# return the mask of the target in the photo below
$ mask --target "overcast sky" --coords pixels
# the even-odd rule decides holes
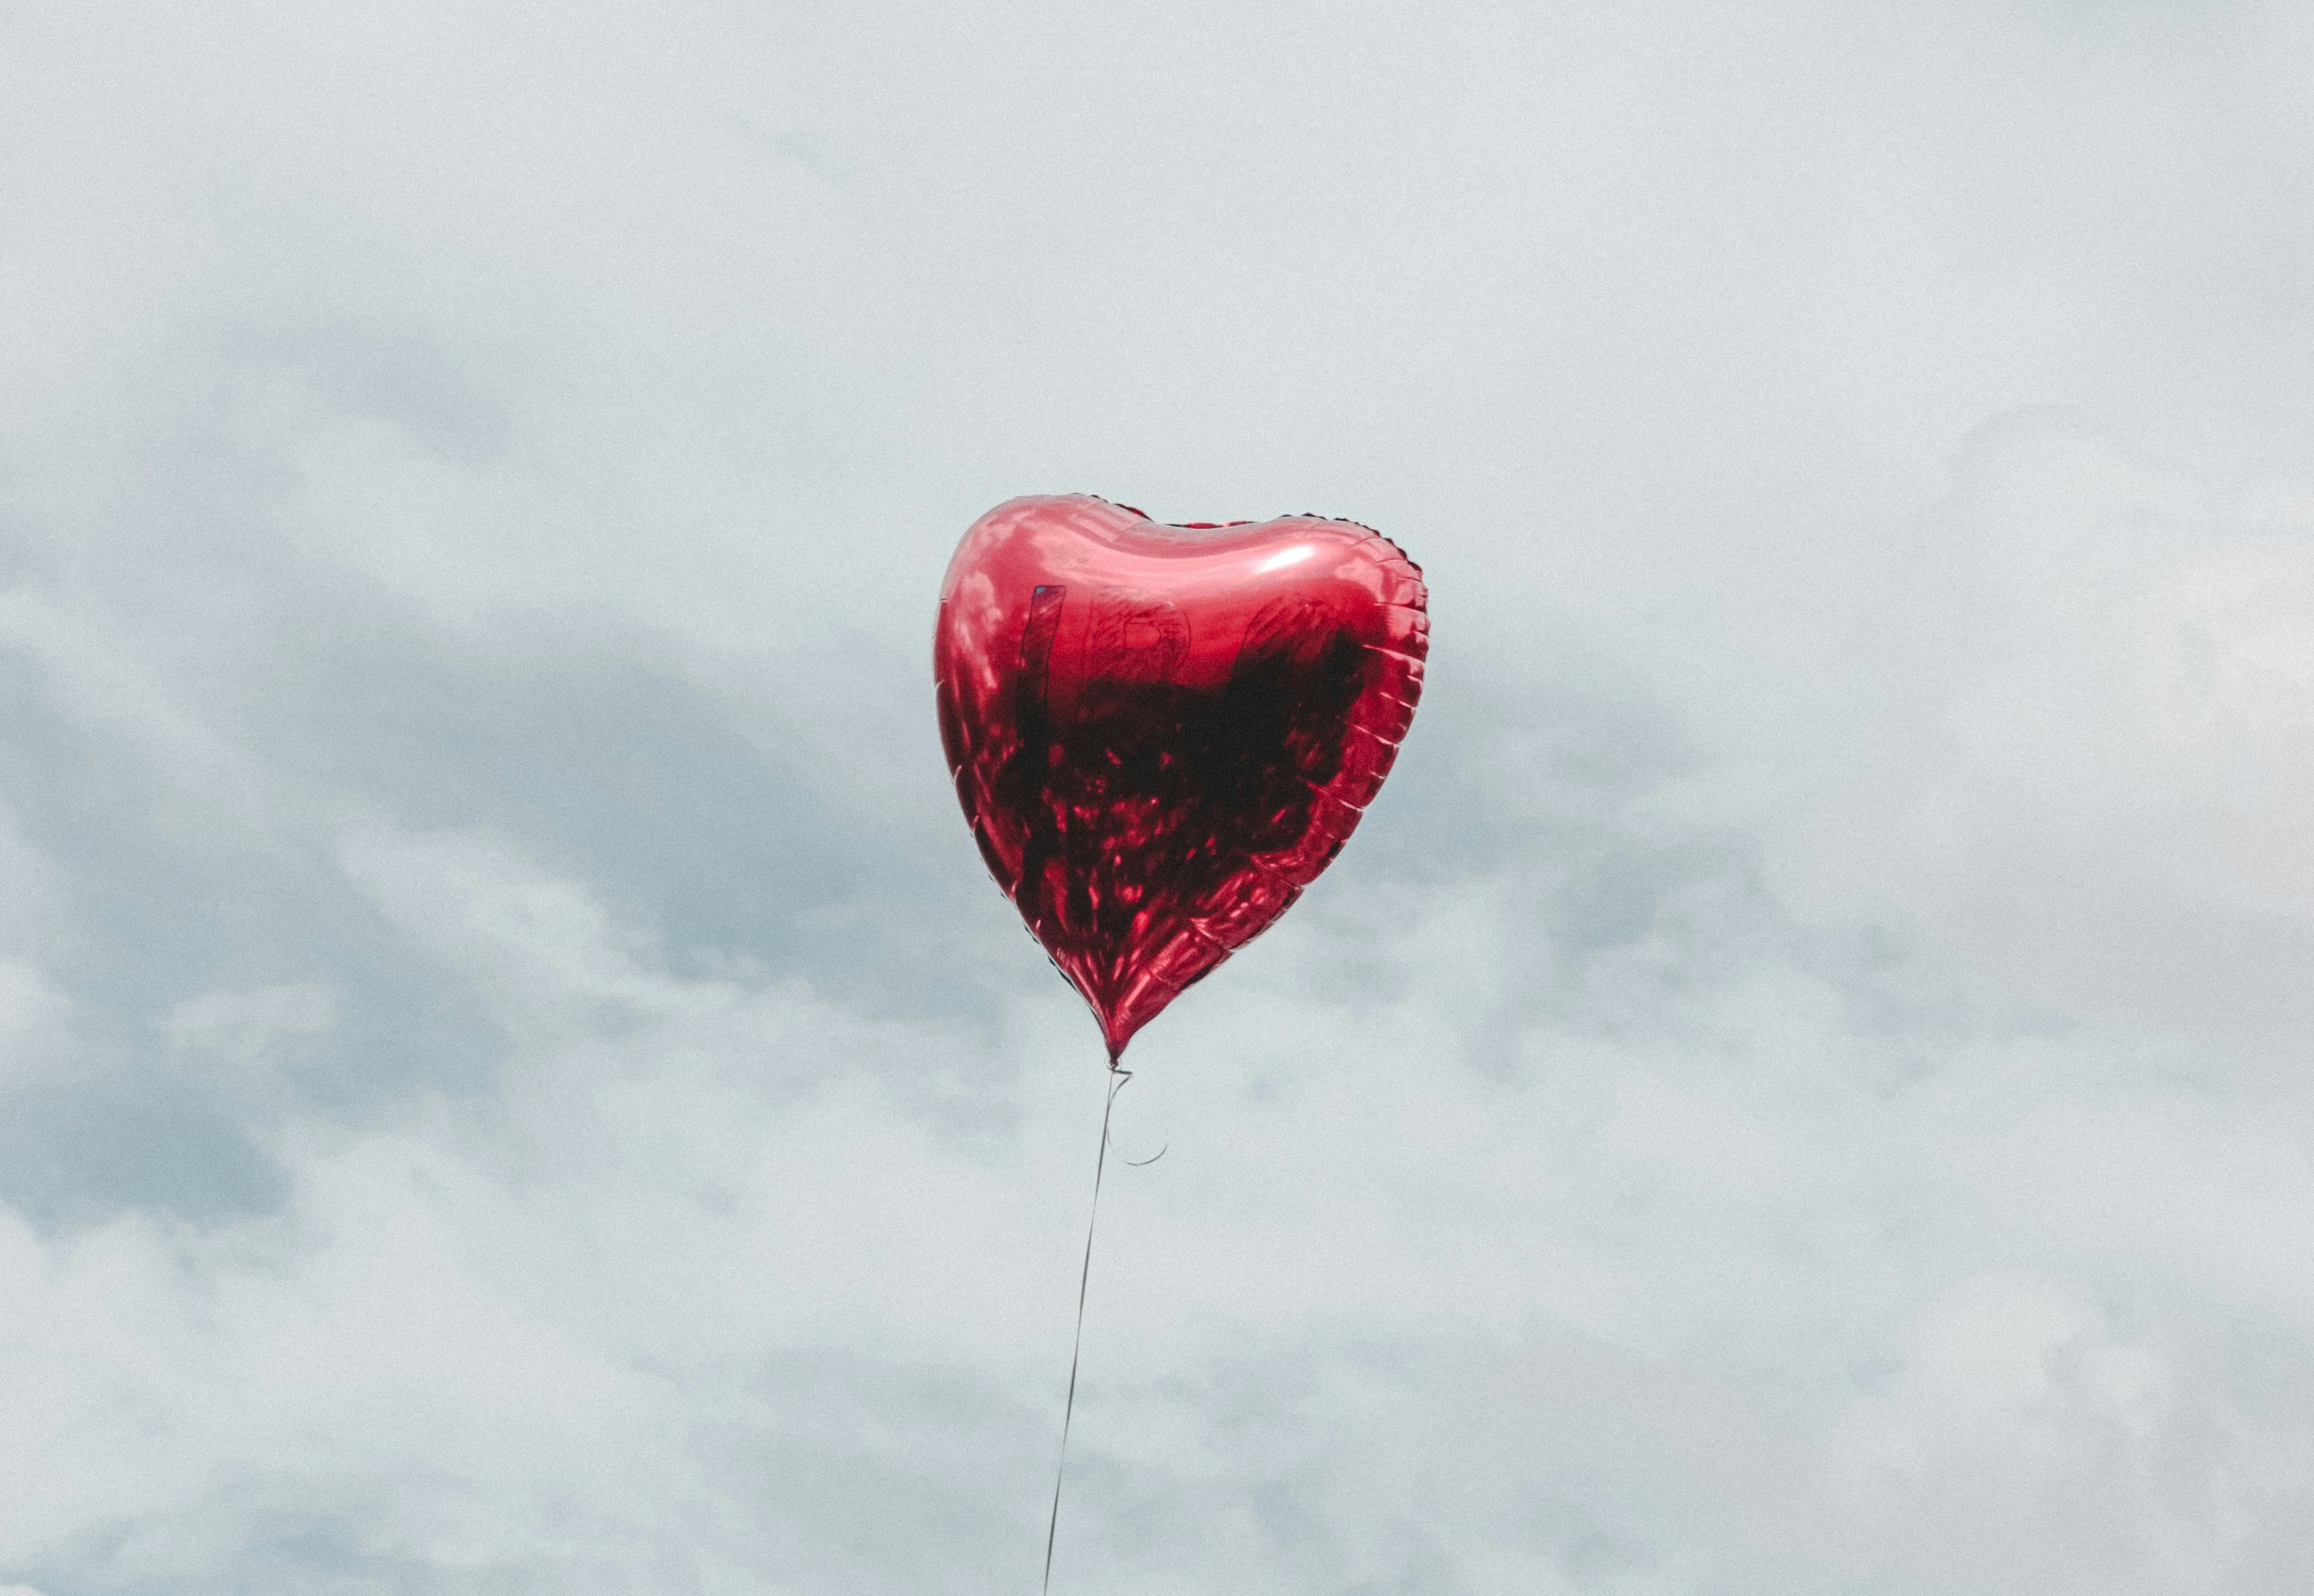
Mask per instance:
[[[1531,4],[0,4],[0,1596],[940,1596],[1034,1588],[1103,1080],[1097,1030],[987,880],[947,786],[933,726],[928,645],[942,564],[972,518],[1016,493],[1093,491],[1178,521],[1321,512],[1382,527],[1426,568],[1435,618],[1430,691],[1395,774],[1343,859],[1283,923],[1141,1034],[1124,1098],[1107,1193],[1054,1591],[1115,1596],[2167,1596],[2314,1589],[2314,9],[2182,0]]]

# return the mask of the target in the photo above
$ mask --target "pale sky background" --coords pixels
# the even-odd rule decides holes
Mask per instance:
[[[1388,530],[1432,578],[1432,686],[1398,772],[1341,862],[1284,922],[1140,1036],[1118,1145],[1103,1219],[1055,1592],[1125,1596],[2234,1596],[2314,1587],[2314,8],[2159,0],[1531,4],[0,4],[0,1590],[7,1596],[947,1596],[1035,1588],[1102,1076],[1096,1030],[985,877],[941,768],[927,662],[941,568],[972,518],[1018,492],[1094,491],[1180,521],[1324,512]]]

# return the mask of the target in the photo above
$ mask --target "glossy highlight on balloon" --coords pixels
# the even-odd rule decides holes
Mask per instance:
[[[1287,909],[1339,851],[1387,775],[1418,702],[1427,648],[1426,594],[1418,568],[1382,534],[1354,523],[1308,516],[1224,525],[1168,525],[1095,497],[1018,498],[988,513],[966,533],[945,575],[934,650],[941,734],[961,803],[986,864],[1053,961],[1091,1005],[1114,1063],[1137,1030]]]

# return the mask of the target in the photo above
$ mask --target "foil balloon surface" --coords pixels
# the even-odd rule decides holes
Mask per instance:
[[[1340,851],[1389,771],[1418,701],[1427,644],[1426,594],[1418,568],[1380,533],[1352,523],[1306,516],[1222,525],[1170,525],[1093,497],[1016,498],[987,514],[966,533],[946,573],[934,647],[940,728],[962,805],[986,864],[1055,963],[1091,1005],[1114,1063],[1139,1027],[1282,913]]]

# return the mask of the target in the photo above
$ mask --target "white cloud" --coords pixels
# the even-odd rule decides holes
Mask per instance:
[[[2220,459],[2166,463],[2075,416],[2029,412],[1990,423],[1957,455],[1949,492],[1927,510],[1915,553],[1886,596],[1891,646],[1868,656],[1856,708],[1818,793],[1770,823],[1783,877],[1908,916],[2015,988],[2063,1010],[2120,1017],[2278,1061],[2313,1018],[2287,973],[2307,948],[2304,742],[2296,727],[2314,709],[2288,639],[2306,603],[2306,562],[2314,535],[2295,518],[2287,479]]]
[[[307,983],[207,992],[179,1003],[167,1013],[163,1028],[173,1048],[198,1050],[244,1067],[258,1063],[278,1040],[324,1036],[337,1026],[336,993],[327,985]]]
[[[85,1052],[71,1031],[72,1004],[39,969],[22,963],[0,960],[0,1096],[8,1095],[26,1085],[67,1074],[85,1063]]]

